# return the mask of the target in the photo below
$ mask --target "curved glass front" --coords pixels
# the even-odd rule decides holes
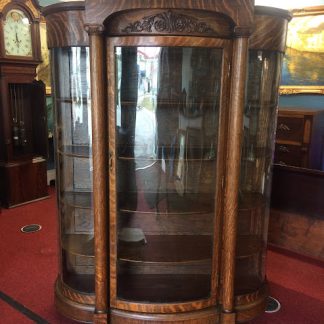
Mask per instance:
[[[117,210],[117,298],[137,302],[163,303],[186,302],[210,297],[213,248],[215,239],[213,234],[216,203],[217,154],[223,50],[216,48],[164,47],[115,47],[116,76],[116,110]]]
[[[56,138],[56,158],[58,203],[60,218],[60,226],[62,257],[62,265],[61,274],[63,282],[79,292],[94,293],[94,237],[92,201],[92,136],[91,125],[89,47],[69,47],[67,48],[54,48],[51,53],[52,57],[53,88],[56,124],[55,134]]]
[[[283,54],[269,51],[249,50],[249,58],[247,92],[247,96],[244,113],[244,134],[241,165],[241,174],[239,195],[238,227],[235,290],[237,295],[249,293],[259,289],[265,280],[265,264],[264,260],[266,247],[271,183],[271,172],[274,149],[274,141],[276,124],[281,63]]]

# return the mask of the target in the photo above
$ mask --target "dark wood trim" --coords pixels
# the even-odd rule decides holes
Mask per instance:
[[[254,14],[257,15],[273,16],[278,18],[282,18],[288,20],[289,22],[292,18],[292,14],[290,11],[278,8],[265,6],[260,6],[256,5],[254,10]]]
[[[84,18],[85,14],[84,10],[84,6],[79,5],[69,7],[70,3],[64,3],[57,5],[53,5],[55,10],[44,10],[43,13],[45,17],[46,21],[47,33],[47,43],[49,48],[57,47],[78,46],[89,46],[89,38],[87,33],[84,27]]]
[[[105,94],[105,71],[104,48],[104,41],[101,33],[96,34],[92,33],[89,38],[90,44],[90,65],[91,81],[92,139],[93,171],[93,196],[94,226],[95,236],[94,240],[95,248],[95,293],[96,291],[95,301],[96,313],[107,313],[108,311],[108,256],[109,247],[108,238],[108,225],[107,202],[107,186],[108,164],[106,150],[107,137],[106,126],[106,120],[107,116],[105,104],[106,97]]]
[[[43,6],[41,11],[42,13],[45,17],[52,14],[56,13],[60,13],[64,11],[84,11],[85,9],[85,2],[83,1],[72,1],[68,2],[64,2],[58,3],[44,7]]]
[[[253,32],[250,38],[249,49],[258,50],[265,50],[278,51],[283,53],[285,51],[286,43],[286,37],[288,26],[291,16],[288,11],[283,10],[274,8],[262,7],[256,7],[256,11],[253,28]]]
[[[222,279],[222,294],[223,312],[230,313],[234,311],[234,279],[237,223],[238,199],[238,194],[240,167],[243,116],[243,112],[246,72],[247,68],[248,42],[248,38],[235,38],[233,46],[232,73],[229,112],[229,121],[227,139],[226,169],[224,197],[223,244],[223,251],[222,260],[223,264]]]
[[[109,240],[110,244],[108,248],[109,256],[110,284],[108,288],[110,293],[110,307],[115,307],[117,302],[117,273],[116,269],[117,257],[117,220],[116,222],[117,214],[117,202],[116,198],[117,194],[116,183],[116,158],[115,154],[116,132],[116,121],[115,110],[116,104],[115,99],[115,88],[116,90],[115,77],[116,73],[115,68],[114,45],[114,38],[106,38],[106,50],[107,56],[106,60],[107,74],[107,97],[111,99],[108,100],[106,108],[108,112],[106,124],[109,134],[108,142],[109,166],[108,175],[109,173],[109,194],[108,198],[109,202]]]
[[[214,238],[213,258],[212,265],[213,265],[211,282],[212,290],[212,296],[214,296],[215,301],[221,300],[220,288],[221,284],[220,280],[221,266],[221,258],[222,240],[220,239],[222,235],[223,201],[223,196],[225,172],[225,165],[226,139],[227,111],[229,103],[228,100],[230,67],[232,47],[232,43],[229,43],[228,46],[224,47],[223,54],[222,73],[220,106],[218,126],[219,128],[218,141],[216,181],[216,188],[215,193],[216,197],[215,202],[215,207],[216,215],[215,215],[213,232]]]
[[[114,324],[141,324],[145,323],[160,324],[164,323],[193,324],[215,324],[219,323],[219,314],[217,309],[213,307],[207,309],[194,312],[190,312],[174,314],[150,314],[131,312],[121,311],[123,310],[112,309],[111,312],[112,320]]]
[[[104,24],[107,18],[110,19],[110,17],[123,11],[126,11],[140,9],[180,9],[184,10],[189,9],[207,11],[215,13],[219,13],[229,17],[233,21],[234,25],[246,28],[251,28],[253,21],[253,12],[254,8],[253,6],[254,2],[251,0],[221,0],[217,1],[213,0],[197,0],[193,1],[173,0],[132,0],[134,1],[121,0],[116,2],[103,0],[90,0],[86,2],[86,24]]]

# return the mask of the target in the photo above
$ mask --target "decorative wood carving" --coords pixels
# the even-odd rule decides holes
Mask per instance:
[[[62,295],[68,299],[69,299],[78,303],[92,305],[96,304],[95,303],[95,299],[93,295],[87,294],[83,294],[79,293],[76,291],[71,289],[60,280],[58,280],[57,283],[57,285],[60,290]]]
[[[104,29],[105,28],[101,25],[85,25],[85,30],[88,34],[89,36],[92,35],[99,35],[103,33]]]
[[[201,22],[197,19],[193,17],[187,15],[175,13],[170,10],[154,15],[143,17],[142,19],[130,24],[125,28],[121,31],[128,33],[132,33],[145,32],[151,33],[155,31],[159,33],[188,33],[215,34],[216,32],[209,26],[205,22]]]

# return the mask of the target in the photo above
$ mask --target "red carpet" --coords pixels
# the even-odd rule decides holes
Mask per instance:
[[[56,201],[54,191],[50,189],[51,198],[45,200],[8,210],[3,209],[0,218],[1,233],[0,248],[1,265],[0,270],[0,291],[14,300],[31,312],[30,316],[38,316],[40,320],[32,320],[9,304],[0,298],[0,324],[55,323],[69,324],[74,323],[57,314],[54,307],[53,292],[53,287],[58,271],[57,248],[57,226]],[[267,272],[272,296],[280,300],[282,307],[278,313],[265,314],[251,322],[251,324],[319,324],[324,323],[324,266],[319,262],[309,262],[302,258],[297,258],[293,255],[287,255],[271,249],[268,253],[268,263]],[[19,231],[23,225],[35,223],[42,225],[42,230],[38,232],[25,234]]]

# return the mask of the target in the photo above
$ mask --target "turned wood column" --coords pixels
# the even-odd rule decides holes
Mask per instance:
[[[105,74],[103,26],[92,26],[87,25],[86,29],[89,35],[90,55],[91,93],[92,129],[92,134],[93,176],[93,197],[94,227],[95,235],[94,239],[95,249],[95,308],[94,323],[107,323],[108,303],[108,260],[107,251],[109,251],[108,238],[107,191],[107,161],[108,161],[106,152],[107,140],[106,113],[105,100]]]
[[[236,239],[238,204],[238,194],[240,173],[241,146],[243,130],[243,120],[245,85],[247,64],[248,46],[248,37],[237,37],[233,43],[233,53],[231,70],[232,80],[231,78],[228,129],[227,136],[228,140],[227,153],[225,162],[226,166],[225,183],[223,238],[223,249],[222,258],[223,262],[222,281],[222,303],[223,319],[222,323],[235,323],[234,304],[234,288]]]

